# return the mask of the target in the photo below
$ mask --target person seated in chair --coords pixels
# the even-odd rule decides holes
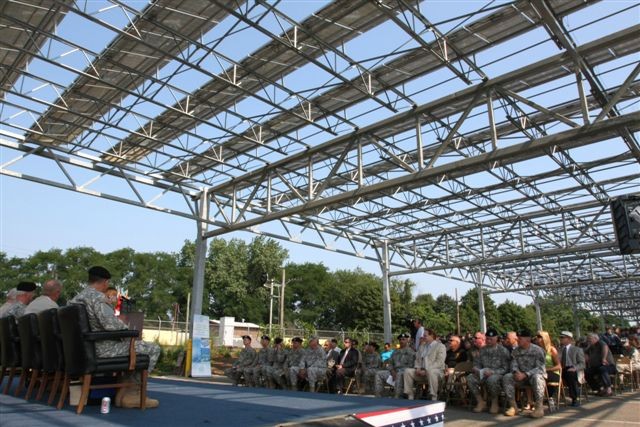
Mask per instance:
[[[375,377],[376,373],[382,366],[381,358],[378,352],[379,345],[374,342],[370,342],[365,346],[362,361],[362,367],[360,381],[364,388],[363,392],[365,393],[373,391],[375,383]]]
[[[349,377],[353,377],[359,361],[359,353],[357,349],[352,348],[352,339],[347,336],[344,340],[344,345],[345,347],[341,352],[337,362],[332,370],[329,382],[329,388],[331,392],[335,392],[337,388],[338,395],[339,394],[343,393],[344,381],[345,376]]]
[[[572,401],[571,406],[578,407],[579,385],[579,378],[584,376],[585,360],[583,349],[573,344],[573,334],[568,331],[562,331],[560,335],[561,350],[560,351],[560,360],[562,372],[562,381],[567,386],[569,395]]]
[[[280,337],[276,337],[274,341],[273,356],[273,363],[268,368],[269,386],[274,385],[283,389],[287,389],[287,380],[288,376],[287,367],[287,360],[288,352],[283,346],[283,339]]]
[[[521,385],[530,385],[533,391],[535,402],[535,407],[531,416],[534,418],[539,418],[544,416],[544,409],[543,405],[544,391],[546,384],[545,353],[543,349],[538,346],[531,343],[531,333],[527,330],[522,330],[519,335],[519,342],[518,347],[512,353],[512,358],[510,372],[504,375],[503,380],[503,388],[507,398],[508,403],[508,407],[504,414],[507,416],[512,416],[516,415],[515,388],[516,384]]]
[[[256,361],[252,367],[246,369],[245,372],[246,382],[248,386],[253,387],[268,385],[268,377],[267,375],[268,369],[273,363],[273,359],[274,355],[273,350],[270,346],[270,337],[266,335],[263,335],[260,340],[261,348],[257,354]]]
[[[299,363],[298,377],[307,380],[309,384],[309,391],[314,392],[316,391],[316,385],[319,379],[326,379],[327,369],[327,364],[324,352],[319,345],[319,340],[316,336],[309,339],[309,346],[304,353],[302,359]]]
[[[24,314],[37,314],[48,309],[59,307],[57,302],[62,292],[62,285],[58,280],[50,279],[43,284],[40,296],[31,301],[24,311]]]
[[[414,363],[414,368],[405,369],[403,374],[404,378],[404,392],[407,396],[409,400],[413,400],[415,395],[415,391],[414,382],[428,383],[428,400],[437,400],[439,387],[444,377],[446,352],[446,347],[437,338],[435,331],[432,329],[425,329],[421,344]]]
[[[26,307],[28,306],[33,299],[36,288],[35,283],[23,281],[18,284],[15,291],[11,290],[7,299],[7,301],[0,309],[0,318],[11,316],[14,316],[16,320],[20,317],[25,314]]]
[[[386,369],[377,371],[375,378],[375,397],[381,397],[385,381],[388,384],[393,383],[395,397],[399,398],[403,391],[404,387],[404,379],[403,374],[405,369],[413,367],[415,362],[415,352],[410,344],[410,340],[411,336],[407,333],[402,333],[398,337],[400,348],[394,351],[390,359]]]
[[[83,304],[86,308],[90,327],[93,332],[124,330],[128,329],[127,325],[113,315],[113,310],[104,293],[108,288],[111,274],[105,267],[95,266],[88,269],[88,285],[69,302],[73,304]],[[95,345],[96,355],[103,358],[122,356],[129,356],[130,339],[122,340],[109,340],[97,341]],[[130,388],[120,388],[114,402],[117,407],[134,408],[140,407],[140,391]],[[160,355],[160,347],[156,344],[136,339],[135,344],[135,351],[139,354],[147,354],[149,358],[148,372],[152,372]],[[158,400],[146,397],[146,408],[156,408],[159,404]],[[136,375],[132,380],[139,381]]]
[[[232,367],[225,370],[224,374],[232,380],[232,385],[236,386],[244,375],[246,385],[249,385],[249,381],[247,377],[250,375],[257,358],[257,352],[251,347],[252,339],[249,335],[242,336],[244,348],[240,351],[238,359],[233,363]]]
[[[306,381],[306,373],[304,370],[304,363],[303,359],[305,355],[305,350],[301,347],[303,340],[299,337],[294,337],[292,340],[292,347],[287,356],[287,372],[291,390],[299,390],[298,384],[303,381]]]
[[[616,374],[615,360],[609,347],[596,333],[588,334],[588,341],[589,345],[585,351],[587,366],[585,373],[587,381],[592,390],[597,390],[600,396],[612,396],[611,379],[610,375]]]
[[[498,332],[494,329],[488,329],[485,337],[486,345],[480,349],[478,357],[474,359],[472,373],[467,376],[467,381],[470,391],[474,395],[478,405],[472,410],[475,412],[481,412],[487,409],[487,403],[481,393],[481,385],[485,385],[491,403],[490,414],[497,414],[499,411],[499,397],[502,390],[502,382],[503,376],[510,368],[510,355],[508,350],[504,346],[497,343]]]

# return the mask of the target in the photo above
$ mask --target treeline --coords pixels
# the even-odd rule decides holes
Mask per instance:
[[[63,303],[78,293],[85,284],[87,267],[102,264],[112,272],[112,285],[128,290],[129,295],[148,318],[185,320],[188,295],[192,285],[195,244],[187,241],[178,253],[142,253],[126,248],[104,254],[85,246],[62,251],[58,249],[37,252],[26,258],[9,257],[0,251],[0,291],[5,292],[22,280],[31,280],[41,283],[49,278],[57,278],[64,283]],[[381,277],[357,269],[330,271],[321,263],[290,263],[286,265],[285,323],[314,329],[383,331]],[[265,325],[269,318],[269,289],[262,285],[266,274],[280,283],[281,266],[286,263],[288,252],[272,239],[257,236],[253,241],[213,239],[210,244],[206,261],[203,313],[213,318],[230,316]],[[414,296],[415,284],[410,280],[392,280],[390,285],[394,331],[406,330],[406,322],[413,317],[424,319],[426,325],[444,333],[456,330],[456,301],[448,295],[433,296],[429,294]],[[524,307],[509,301],[498,305],[486,294],[484,300],[487,324],[503,331],[527,328],[535,330],[535,308],[531,305]],[[543,327],[555,335],[561,330],[574,330],[571,306],[542,301]],[[479,324],[477,291],[471,289],[459,300],[461,332],[477,330]],[[598,328],[599,320],[585,311],[579,311],[582,333]],[[274,324],[277,318],[278,302],[274,300]]]

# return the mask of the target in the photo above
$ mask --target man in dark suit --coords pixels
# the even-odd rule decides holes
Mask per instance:
[[[570,396],[572,400],[571,406],[578,407],[578,400],[577,402],[578,392],[579,376],[583,376],[585,367],[585,359],[583,350],[573,344],[573,334],[568,331],[561,331],[560,338],[561,348],[560,353],[562,372],[562,381],[567,385]]]
[[[352,339],[347,336],[344,340],[344,344],[345,348],[340,352],[340,355],[332,373],[330,380],[330,390],[334,391],[337,389],[338,394],[341,394],[344,386],[344,377],[353,377],[354,375],[360,359],[358,350],[352,347]]]

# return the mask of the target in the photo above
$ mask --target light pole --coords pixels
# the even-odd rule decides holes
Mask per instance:
[[[269,321],[269,334],[271,337],[272,333],[272,329],[273,311],[273,307],[274,285],[274,281],[273,279],[269,279],[267,274],[267,279],[268,283],[266,283],[262,286],[269,288],[270,290],[270,300]]]

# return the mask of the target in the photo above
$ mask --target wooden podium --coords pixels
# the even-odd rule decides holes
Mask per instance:
[[[136,330],[140,331],[140,336],[136,339],[141,340],[142,338],[142,334],[144,318],[144,312],[132,312],[128,313],[120,314],[118,317],[121,321],[127,325],[130,330]]]

